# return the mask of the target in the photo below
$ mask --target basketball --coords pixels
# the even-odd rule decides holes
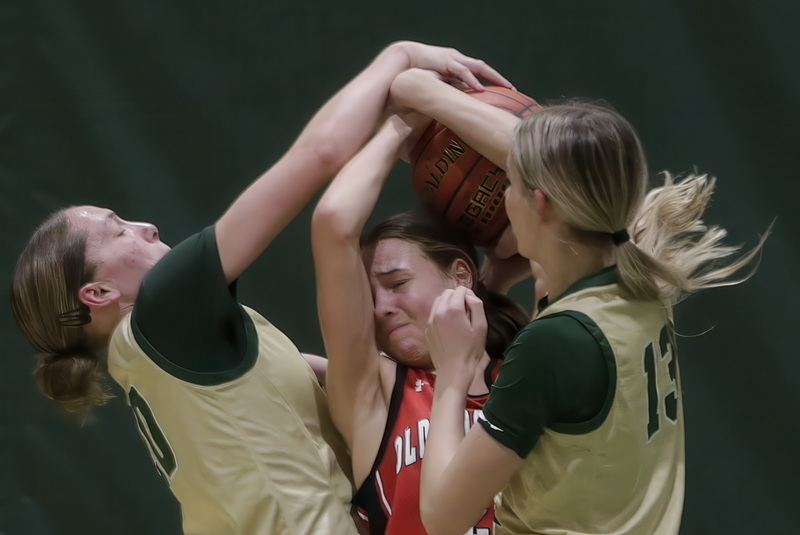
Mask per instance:
[[[508,223],[503,200],[508,181],[503,170],[471,148],[441,123],[433,122],[424,132],[410,153],[410,161],[414,194],[423,206],[465,232],[476,245],[493,245]],[[470,95],[482,101],[524,118],[541,107],[535,100],[514,90],[496,86],[487,86],[483,92],[467,91]]]

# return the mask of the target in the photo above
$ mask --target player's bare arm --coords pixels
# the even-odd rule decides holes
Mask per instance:
[[[505,169],[514,129],[521,119],[514,115],[478,100],[442,81],[433,73],[419,69],[410,69],[397,77],[392,85],[391,96],[396,104],[418,111],[442,123],[452,130],[469,145],[501,168]]]
[[[364,148],[346,165],[333,181],[317,205],[312,220],[312,243],[316,272],[318,311],[329,363],[327,378],[329,405],[333,419],[351,449],[356,483],[360,483],[366,477],[377,454],[386,421],[390,395],[394,377],[394,363],[381,357],[375,341],[374,308],[369,282],[362,260],[359,242],[360,236],[389,172],[397,160],[399,151],[411,130],[404,122],[393,116],[383,126]],[[381,367],[387,368],[383,381]]]
[[[425,458],[422,468],[420,495],[420,512],[423,523],[429,534],[464,534],[483,514],[487,503],[491,503],[494,495],[504,487],[523,461],[516,453],[500,444],[485,432],[480,425],[473,426],[464,438],[463,414],[467,392],[485,344],[486,322],[481,301],[468,289],[460,287],[444,292],[435,302],[431,312],[426,336],[437,371],[437,380]]]
[[[229,282],[236,279],[299,212],[324,183],[334,176],[371,135],[384,111],[391,84],[398,74],[410,68],[431,69],[446,77],[454,77],[471,86],[476,86],[478,77],[502,85],[511,84],[482,61],[465,55],[454,49],[433,46],[412,42],[398,42],[390,45],[379,54],[374,61],[323,105],[312,118],[283,157],[246,189],[217,222],[216,232],[223,269]]]

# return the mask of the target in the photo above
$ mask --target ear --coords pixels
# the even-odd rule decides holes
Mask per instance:
[[[458,258],[452,262],[450,271],[459,286],[463,286],[469,289],[472,289],[474,284],[472,271],[469,266],[469,265],[464,259]]]
[[[98,282],[92,282],[84,285],[80,288],[78,294],[80,301],[91,308],[103,307],[116,302],[120,299],[121,293],[115,288],[106,283]]]
[[[542,220],[549,220],[554,214],[554,209],[547,196],[541,189],[533,189],[532,192],[536,212]]]

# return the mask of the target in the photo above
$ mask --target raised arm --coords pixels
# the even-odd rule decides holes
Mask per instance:
[[[452,130],[469,145],[501,168],[505,169],[514,129],[521,119],[514,115],[478,100],[440,80],[435,74],[418,69],[411,69],[398,76],[392,85],[391,96],[397,104],[420,112],[442,123]]]
[[[481,302],[470,290],[462,287],[447,291],[436,299],[431,311],[426,334],[433,361],[437,370],[437,378],[425,457],[422,467],[420,489],[420,513],[426,531],[432,535],[460,535],[466,532],[483,513],[487,503],[491,503],[494,495],[504,487],[523,462],[515,453],[495,440],[479,425],[474,425],[465,437],[463,418],[468,388],[483,350],[486,333],[486,321]]]
[[[392,115],[371,140],[339,173],[318,203],[312,218],[312,244],[316,273],[318,312],[328,360],[327,387],[330,411],[334,422],[351,448],[355,478],[358,483],[366,476],[376,455],[388,412],[381,388],[379,351],[375,341],[374,308],[370,286],[362,259],[359,242],[362,230],[373,209],[386,178],[398,158],[399,150],[412,130],[401,120]]]
[[[216,223],[216,233],[222,266],[229,282],[236,279],[261,253],[276,236],[296,215],[326,181],[332,177],[359,148],[373,131],[384,110],[391,83],[397,75],[407,69],[416,67],[433,70],[445,77],[458,79],[473,87],[480,87],[478,77],[503,85],[510,85],[506,80],[484,62],[464,55],[453,49],[436,47],[410,42],[397,42],[384,49],[372,63],[336,94],[316,113],[294,143],[278,162],[246,189]]]

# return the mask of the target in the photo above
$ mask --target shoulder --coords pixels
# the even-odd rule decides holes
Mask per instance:
[[[535,349],[535,353],[545,358],[557,358],[561,355],[596,351],[599,343],[598,336],[602,336],[602,332],[590,318],[579,313],[567,312],[562,312],[538,318],[524,327],[510,345],[506,353],[506,359],[512,358],[520,351]]]
[[[217,267],[221,270],[215,236],[214,227],[209,226],[179,243],[162,258],[146,275],[142,284],[142,290],[146,291],[152,289],[186,279],[187,274],[198,273]]]
[[[615,357],[603,333],[590,317],[570,311],[556,313],[534,320],[520,334],[507,350],[505,360],[501,367],[500,378],[506,370],[513,370],[512,377],[521,378],[530,386],[547,391],[557,386],[551,395],[559,400],[553,407],[562,407],[568,404],[565,400],[573,397],[580,398],[590,395],[602,400],[611,386],[610,382],[615,375]],[[565,397],[568,392],[573,393]]]

